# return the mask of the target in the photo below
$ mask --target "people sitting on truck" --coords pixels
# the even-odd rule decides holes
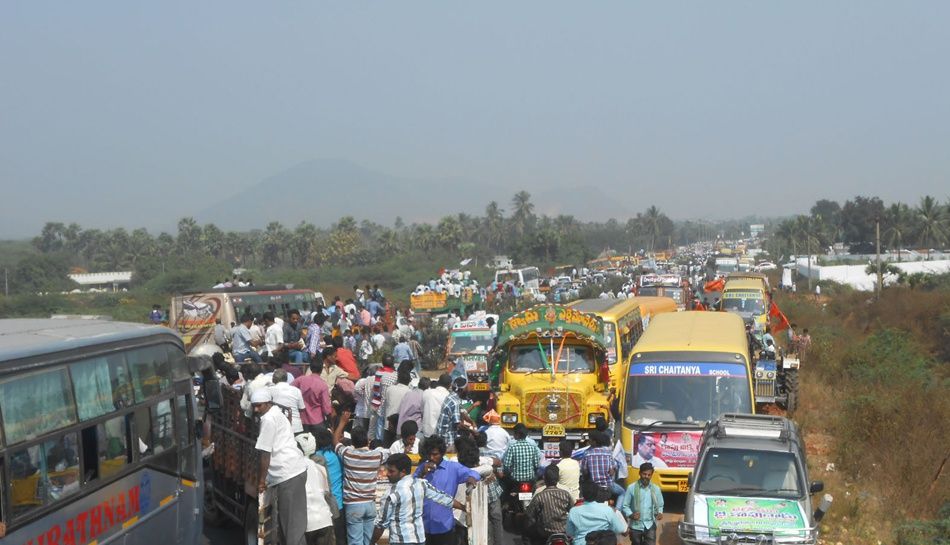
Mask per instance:
[[[770,326],[766,326],[762,338],[762,344],[768,346],[770,340],[773,347],[773,353],[774,351],[774,347],[775,343],[773,335],[771,334],[771,330]]]
[[[771,359],[774,360],[776,356],[776,350],[773,339],[769,338],[765,340],[765,346],[763,352],[767,359]]]
[[[251,360],[258,364],[262,361],[260,355],[255,349],[259,345],[259,341],[254,336],[250,329],[253,325],[253,318],[250,314],[246,314],[241,317],[241,322],[236,328],[232,330],[232,352],[235,362],[243,362],[247,360]]]

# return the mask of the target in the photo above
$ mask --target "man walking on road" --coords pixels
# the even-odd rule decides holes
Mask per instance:
[[[657,485],[651,482],[654,471],[652,464],[643,462],[640,467],[640,478],[634,483],[629,486],[624,497],[622,511],[624,515],[630,522],[631,545],[656,545],[656,522],[662,520],[664,504],[662,492]]]

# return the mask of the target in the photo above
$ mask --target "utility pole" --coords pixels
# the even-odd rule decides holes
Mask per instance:
[[[4,292],[5,296],[9,296],[8,281],[8,269],[4,267]]]
[[[883,285],[882,284],[883,279],[882,275],[882,271],[880,251],[880,215],[875,216],[876,242],[876,256],[877,272],[876,295],[878,299],[881,297]]]
[[[808,280],[808,291],[810,295],[813,289],[812,282],[812,269],[811,265],[812,261],[811,250],[811,241],[808,234],[806,234],[806,251],[808,263],[807,262]]]

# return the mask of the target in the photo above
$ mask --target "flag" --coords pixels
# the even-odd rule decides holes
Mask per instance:
[[[786,316],[781,311],[774,301],[770,302],[769,316],[778,320],[778,325],[773,327],[773,332],[779,332],[791,326]]]
[[[469,264],[472,260],[472,258],[466,258],[460,262],[460,266],[465,266]]]
[[[704,286],[704,292],[719,292],[723,290],[725,283],[724,278],[720,278],[707,282]]]

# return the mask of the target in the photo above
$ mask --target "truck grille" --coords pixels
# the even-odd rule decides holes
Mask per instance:
[[[546,391],[526,394],[525,417],[528,428],[538,428],[546,424],[558,423],[568,427],[585,427],[582,397],[575,393]]]
[[[775,397],[775,379],[755,379],[755,397]]]

